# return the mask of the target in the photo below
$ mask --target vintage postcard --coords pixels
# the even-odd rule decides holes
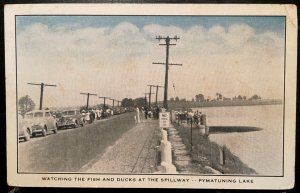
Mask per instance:
[[[7,140],[7,181],[10,186],[51,187],[99,187],[225,189],[289,189],[294,186],[297,49],[297,14],[295,5],[234,5],[134,4],[33,4],[29,5],[5,5],[5,49]]]

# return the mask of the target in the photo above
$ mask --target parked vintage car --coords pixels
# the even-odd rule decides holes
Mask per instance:
[[[26,119],[24,118],[19,114],[18,115],[18,136],[19,140],[25,139],[24,140],[24,141],[28,141],[30,140],[31,132],[30,128],[27,128],[26,122],[27,123]]]
[[[30,136],[35,136],[38,134],[42,134],[42,136],[46,136],[48,133],[52,132],[56,134],[57,133],[57,129],[56,120],[53,116],[49,110],[36,110],[38,111],[34,111],[28,112],[26,113],[24,119],[25,122],[23,128],[24,131],[26,127],[26,131],[30,133]]]
[[[68,127],[70,126],[74,128],[78,126],[79,125],[83,126],[85,122],[84,115],[81,114],[79,110],[66,110],[61,113],[61,117],[58,119],[57,123],[57,127],[59,128]]]
[[[125,108],[123,107],[113,107],[113,109],[114,115],[118,115],[126,112]]]

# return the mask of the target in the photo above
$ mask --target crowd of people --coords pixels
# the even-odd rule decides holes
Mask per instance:
[[[109,108],[98,108],[96,109],[92,109],[86,110],[84,108],[81,112],[81,114],[84,118],[86,123],[91,123],[95,121],[96,120],[105,119],[103,118],[108,118],[114,115],[114,110]]]
[[[140,114],[144,114],[145,119],[151,118],[158,119],[159,117],[160,108],[159,106],[155,106],[151,107],[150,108],[146,106],[144,107],[140,107],[136,105],[135,106],[135,113],[136,111],[134,118],[136,122],[136,123],[140,123],[141,116],[143,116]]]
[[[179,122],[185,121],[187,123],[192,123],[198,125],[207,125],[207,118],[205,114],[202,114],[202,112],[197,110],[193,112],[191,109],[190,110],[182,111],[184,110],[175,111],[175,120]],[[145,119],[151,118],[156,119],[160,118],[159,117],[159,113],[161,110],[162,109],[158,106],[154,106],[149,108],[148,106],[142,107],[135,105],[135,113],[134,118],[137,124],[141,122],[141,116],[144,116]]]
[[[179,122],[186,121],[188,123],[192,123],[198,125],[207,125],[207,119],[206,115],[201,112],[197,110],[194,112],[190,110],[191,111],[185,111],[179,110],[181,111],[175,111],[175,116],[177,121]]]

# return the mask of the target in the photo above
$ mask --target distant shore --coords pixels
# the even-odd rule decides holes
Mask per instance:
[[[236,106],[245,106],[264,105],[278,105],[283,104],[283,101],[278,99],[262,99],[258,100],[238,100],[218,101],[207,101],[203,102],[183,101],[168,101],[168,106],[173,109],[176,108],[191,108],[210,107],[217,107]],[[162,102],[160,102],[159,105],[162,105]]]

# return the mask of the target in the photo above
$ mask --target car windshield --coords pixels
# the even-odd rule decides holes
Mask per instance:
[[[62,113],[56,113],[55,116],[56,114],[56,118],[60,118],[62,115]]]
[[[61,114],[66,115],[75,115],[75,111],[65,111]]]
[[[51,117],[51,116],[50,112],[46,112],[45,115],[45,117]]]
[[[68,115],[75,115],[75,111],[68,111]]]
[[[26,114],[26,118],[33,118],[33,113],[28,113],[30,114]]]
[[[43,112],[36,112],[34,115],[34,117],[43,117]]]

